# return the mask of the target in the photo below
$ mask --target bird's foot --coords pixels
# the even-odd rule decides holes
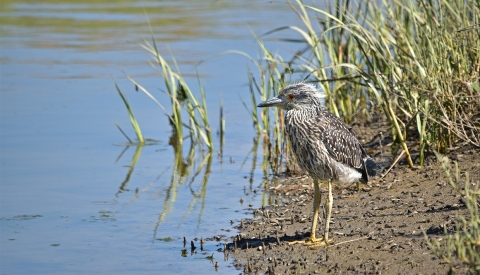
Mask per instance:
[[[301,240],[289,242],[290,245],[300,244],[314,248],[326,246],[330,245],[334,243],[334,240],[332,239],[324,240],[326,239],[322,237],[320,238],[314,238],[310,237],[310,238],[303,240]]]
[[[305,245],[310,245],[318,242],[322,242],[323,241],[323,237],[321,238],[309,238],[302,240],[298,240],[287,243],[290,245],[300,244]]]
[[[320,240],[320,241],[309,243],[304,244],[308,246],[310,247],[308,248],[313,248],[311,249],[318,248],[332,245],[334,244],[334,240],[333,239],[329,239],[321,238],[316,240]]]

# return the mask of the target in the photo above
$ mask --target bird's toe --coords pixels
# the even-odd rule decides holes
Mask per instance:
[[[305,244],[308,244],[306,245],[311,244],[320,243],[324,241],[324,237],[317,238],[313,238],[312,237],[308,238],[305,242]]]
[[[320,238],[316,240],[321,240],[319,241],[307,244],[305,245],[309,246],[309,248],[313,249],[322,247],[329,246],[334,244],[334,240],[332,239],[328,239]]]
[[[326,243],[324,237],[316,238],[308,237],[310,238],[308,238],[304,240],[298,240],[290,242],[289,241],[289,245],[301,244],[307,246],[324,246],[333,244],[333,240],[332,239],[328,239]]]

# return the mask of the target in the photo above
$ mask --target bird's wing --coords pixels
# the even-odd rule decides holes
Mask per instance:
[[[320,117],[318,122],[321,129],[323,130],[319,132],[320,138],[329,154],[333,158],[337,161],[353,168],[360,169],[363,164],[363,160],[367,155],[365,151],[356,137],[351,127],[349,127],[342,121],[331,113],[327,113]]]

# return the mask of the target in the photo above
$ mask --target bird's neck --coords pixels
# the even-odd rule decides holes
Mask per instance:
[[[294,108],[291,109],[286,111],[285,115],[288,116],[301,116],[306,118],[306,119],[316,115],[324,108],[319,105],[309,105],[307,106],[302,106]]]
[[[295,128],[299,125],[302,125],[313,119],[317,116],[318,112],[318,108],[313,107],[311,106],[307,106],[309,107],[298,108],[292,109],[285,112],[285,120],[288,128]]]

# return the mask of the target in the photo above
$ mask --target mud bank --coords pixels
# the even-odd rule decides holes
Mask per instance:
[[[313,188],[311,179],[306,176],[286,178],[277,185],[270,187],[270,191],[278,195],[278,203],[267,208],[253,209],[253,218],[242,221],[235,226],[241,233],[231,239],[225,252],[234,258],[234,265],[240,273],[265,274],[447,274],[449,266],[432,254],[424,237],[424,231],[430,238],[442,239],[445,230],[452,232],[455,228],[456,215],[467,215],[464,199],[449,186],[444,171],[435,156],[430,156],[423,167],[416,169],[408,168],[403,162],[399,162],[383,179],[375,178],[369,185],[355,186],[335,186],[334,191],[334,199],[329,236],[335,240],[334,245],[314,249],[300,245],[291,245],[287,242],[308,237],[311,226],[312,212]],[[390,157],[389,139],[384,140],[381,125],[374,130],[369,127],[359,127],[355,129],[359,137],[375,137],[367,141],[362,141],[377,161],[384,163],[387,168],[393,161]],[[469,172],[472,182],[480,182],[480,150],[467,145],[459,145],[448,153],[449,159],[457,161],[461,170]],[[322,236],[324,232],[324,214],[317,228],[317,236]],[[465,266],[458,264],[455,269],[459,274],[466,273]],[[325,199],[326,185],[322,185],[322,199]]]

